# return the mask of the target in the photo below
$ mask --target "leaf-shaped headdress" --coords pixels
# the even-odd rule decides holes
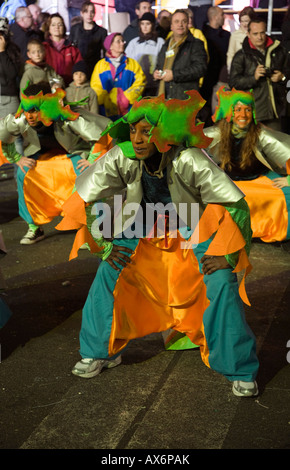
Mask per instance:
[[[234,114],[234,109],[235,105],[239,102],[252,107],[253,113],[253,119],[256,124],[255,111],[255,106],[254,95],[251,89],[249,92],[233,89],[229,91],[226,90],[224,86],[221,86],[217,92],[218,102],[214,115],[212,117],[213,122],[216,122],[222,119],[226,119],[229,123],[232,119]]]
[[[108,126],[103,135],[109,133],[111,137],[115,138],[118,144],[127,143],[127,149],[126,156],[134,158],[134,153],[133,148],[130,144],[130,138],[129,125],[144,119],[152,126],[149,139],[150,143],[154,143],[161,153],[168,151],[172,145],[183,145],[187,147],[195,147],[204,148],[208,146],[212,139],[205,136],[203,132],[204,123],[196,123],[196,115],[205,102],[199,93],[195,89],[184,93],[189,96],[186,100],[174,99],[165,100],[164,94],[158,97],[140,99],[134,103],[130,111],[123,117]]]
[[[68,104],[64,106],[63,104],[63,100],[66,95],[65,91],[59,88],[53,93],[48,93],[44,94],[41,90],[38,94],[29,96],[26,95],[24,90],[21,91],[21,101],[15,117],[19,117],[23,112],[27,112],[35,108],[38,112],[38,120],[42,122],[46,126],[50,126],[53,121],[59,120],[75,120],[79,117],[79,113],[73,112]]]

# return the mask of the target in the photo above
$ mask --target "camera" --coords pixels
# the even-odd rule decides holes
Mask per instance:
[[[265,68],[265,72],[264,76],[268,78],[269,78],[273,75],[274,71],[272,68],[266,67]]]

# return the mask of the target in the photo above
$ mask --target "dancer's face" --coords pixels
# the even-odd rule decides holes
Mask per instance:
[[[38,115],[39,111],[36,109],[34,108],[28,111],[24,111],[24,114],[28,123],[31,127],[36,127],[39,122]]]
[[[136,156],[136,158],[140,160],[144,160],[152,156],[157,150],[155,144],[148,142],[150,135],[150,131],[152,127],[146,120],[142,120],[138,122],[130,125],[130,139],[132,143]]]
[[[252,107],[248,105],[246,105],[240,102],[239,102],[235,105],[234,109],[234,112],[233,123],[237,125],[239,128],[243,129],[249,126],[252,121],[253,115]]]

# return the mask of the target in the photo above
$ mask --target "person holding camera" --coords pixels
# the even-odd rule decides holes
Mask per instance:
[[[266,25],[263,19],[255,18],[249,23],[247,36],[243,42],[242,49],[235,54],[231,66],[229,84],[231,88],[247,91],[253,89],[256,109],[256,117],[258,121],[276,130],[281,130],[280,118],[285,111],[286,101],[286,87],[287,81],[290,75],[290,66],[287,52],[278,40],[275,40],[266,34]]]
[[[153,77],[159,84],[158,91],[158,96],[164,94],[167,99],[177,98],[182,100],[185,99],[184,92],[188,90],[199,90],[199,79],[204,76],[207,69],[207,54],[204,47],[204,43],[199,39],[193,37],[189,30],[189,17],[187,11],[183,9],[177,9],[172,15],[171,28],[172,34],[166,41],[159,52]]]

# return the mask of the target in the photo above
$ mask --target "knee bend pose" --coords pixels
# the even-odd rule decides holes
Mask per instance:
[[[258,393],[256,378],[258,367],[254,334],[246,323],[242,298],[246,299],[237,283],[236,272],[243,268],[249,269],[248,255],[251,236],[249,210],[242,193],[222,171],[200,149],[209,145],[209,140],[204,134],[202,125],[195,125],[195,115],[202,105],[199,93],[191,90],[185,100],[166,100],[162,97],[143,99],[135,103],[129,113],[108,127],[104,134],[109,133],[118,143],[76,180],[76,196],[86,206],[87,222],[92,238],[99,245],[95,250],[102,259],[84,306],[80,336],[80,360],[73,369],[73,374],[83,378],[95,377],[104,368],[111,368],[120,364],[122,351],[131,339],[166,330],[171,328],[185,335],[200,348],[201,358],[206,365],[222,374],[232,383],[234,394],[241,396],[252,396]],[[104,234],[105,219],[99,226],[98,203],[121,196],[125,191],[125,202],[114,218],[114,234]]]
[[[28,86],[22,93],[20,106],[16,115],[8,114],[0,123],[0,137],[3,153],[7,160],[18,165],[17,180],[19,211],[20,215],[28,225],[28,230],[19,243],[26,245],[31,245],[43,239],[45,234],[41,226],[51,221],[54,217],[62,214],[62,205],[73,192],[76,175],[85,170],[100,153],[107,151],[110,145],[110,138],[98,142],[102,132],[110,121],[104,117],[95,115],[77,106],[73,112],[69,105],[64,106],[65,92],[60,88],[53,94],[48,83],[44,82]],[[23,136],[23,155],[17,152],[14,143],[18,136]]]

